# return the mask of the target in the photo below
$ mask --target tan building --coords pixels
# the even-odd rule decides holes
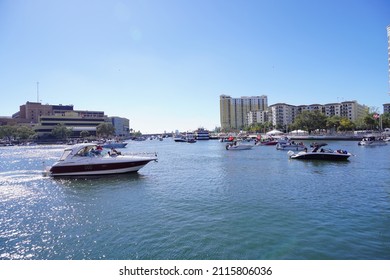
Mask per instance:
[[[96,135],[96,127],[100,124],[108,121],[106,116],[103,111],[75,110],[74,109],[73,105],[61,105],[63,104],[56,105],[42,104],[38,102],[26,102],[26,104],[20,106],[20,110],[11,117],[19,123],[22,122],[31,124],[39,136],[49,135],[54,127],[59,124],[63,124],[72,129],[74,137],[79,137],[81,131],[86,130],[92,135]]]
[[[227,95],[220,95],[220,116],[221,126],[222,130],[241,129],[248,125],[248,113],[251,111],[267,111],[268,105],[267,96],[264,95],[260,96],[243,97],[239,98],[233,98]]]

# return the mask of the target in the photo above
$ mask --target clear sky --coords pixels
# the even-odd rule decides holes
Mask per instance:
[[[84,0],[0,0],[0,116],[9,116],[18,111],[20,106],[28,101],[37,101],[37,82],[39,82],[39,100],[45,104],[73,104],[76,110],[103,110],[107,115],[130,118],[130,127],[144,133],[194,130],[201,126],[211,130],[220,125],[219,108],[219,96],[224,93],[233,97],[267,95],[269,105],[280,102],[296,105],[354,100],[382,111],[384,103],[390,103],[389,87],[386,26],[390,24],[390,0],[330,0],[322,1],[300,0]]]

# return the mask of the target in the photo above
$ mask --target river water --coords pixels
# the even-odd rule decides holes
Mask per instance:
[[[390,259],[390,145],[379,147],[359,147],[355,141],[330,141],[328,147],[336,149],[341,148],[354,154],[348,162],[325,162],[290,160],[285,151],[278,151],[273,147],[255,147],[251,150],[239,151],[227,151],[224,144],[217,141],[199,141],[193,144],[175,143],[171,138],[163,141],[149,140],[142,142],[130,142],[122,152],[158,152],[159,162],[151,162],[136,174],[83,179],[55,179],[42,176],[43,167],[52,164],[60,157],[65,146],[0,147],[0,259],[122,259],[135,260],[166,259],[170,260],[282,259]]]

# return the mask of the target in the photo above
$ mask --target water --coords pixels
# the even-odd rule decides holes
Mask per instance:
[[[60,156],[65,146],[0,147],[0,259],[139,259],[143,260],[158,259],[390,259],[390,145],[381,147],[359,147],[356,142],[329,142],[329,147],[346,149],[355,155],[347,162],[317,162],[289,160],[285,151],[278,151],[273,147],[258,147],[245,151],[226,151],[224,144],[217,141],[199,141],[195,144],[175,143],[171,138],[160,141],[130,142],[124,152],[141,151],[158,153],[159,161],[150,163],[135,174],[84,179],[55,179],[42,176],[43,165],[52,165]]]

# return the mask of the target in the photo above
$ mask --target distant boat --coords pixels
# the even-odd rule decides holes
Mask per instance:
[[[125,148],[127,144],[126,142],[117,141],[113,140],[109,140],[105,142],[102,145],[103,148],[109,148],[107,149],[115,148],[113,149],[120,148]]]
[[[365,137],[359,142],[358,143],[359,146],[380,146],[387,145],[388,140],[387,142],[384,137],[366,136],[368,137]]]
[[[252,149],[254,145],[250,144],[244,144],[241,142],[235,142],[231,144],[227,144],[226,146],[226,150],[247,150]]]
[[[202,128],[200,128],[196,131],[195,132],[195,136],[196,140],[209,140],[210,138],[210,136],[209,131]]]
[[[188,132],[184,134],[181,134],[177,135],[173,138],[175,142],[183,142],[192,143],[196,143],[196,140],[193,133],[192,132]]]
[[[89,143],[84,143],[72,146],[65,149],[60,159],[46,170],[46,174],[53,177],[66,176],[77,176],[98,175],[119,174],[123,173],[136,172],[151,161],[157,161],[157,154],[149,155],[144,154],[140,155],[131,155],[107,154],[103,155],[101,151],[98,150],[98,145]]]

